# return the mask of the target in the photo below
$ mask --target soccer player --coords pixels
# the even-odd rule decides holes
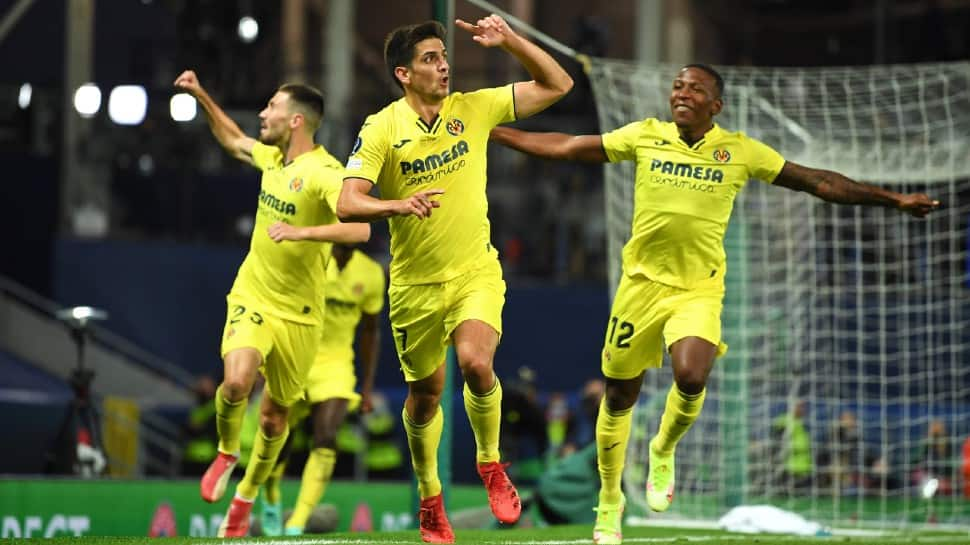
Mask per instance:
[[[492,131],[491,140],[539,157],[597,162],[637,161],[632,236],[623,250],[623,275],[614,299],[602,353],[602,371],[607,381],[606,395],[597,419],[596,432],[601,488],[593,539],[597,544],[621,543],[621,515],[625,502],[620,483],[633,412],[646,368],[661,366],[664,347],[671,355],[674,379],[657,434],[650,441],[646,500],[652,511],[666,511],[674,494],[674,449],[699,414],[704,401],[706,381],[714,362],[728,348],[721,341],[720,317],[724,292],[725,257],[723,239],[735,197],[748,179],[754,178],[796,191],[804,191],[829,202],[891,207],[921,218],[940,205],[923,194],[905,195],[850,180],[839,173],[802,166],[786,160],[768,146],[741,133],[724,130],[712,120],[722,109],[723,78],[708,65],[693,64],[683,67],[675,77],[669,97],[672,122],[650,118],[634,122],[606,134],[577,136],[559,133],[530,133],[502,127]]]
[[[320,501],[331,478],[336,460],[336,435],[347,413],[359,407],[364,414],[371,410],[371,395],[379,351],[379,315],[384,303],[385,276],[383,267],[364,253],[349,245],[334,244],[326,273],[326,309],[323,332],[314,362],[307,379],[305,400],[297,404],[291,411],[289,422],[291,429],[309,415],[313,426],[312,447],[303,472],[300,490],[294,511],[285,524],[285,535],[301,535],[313,510]],[[281,454],[276,470],[266,484],[266,497],[261,514],[263,535],[278,535],[282,533],[279,481],[285,467],[285,454]],[[359,334],[361,377],[360,393],[355,393],[354,346],[355,334]],[[291,240],[302,240],[301,230],[286,226],[292,234],[280,234]]]
[[[354,243],[369,239],[369,224],[340,224],[334,214],[343,176],[343,166],[322,147],[314,144],[313,135],[323,118],[324,103],[320,92],[301,84],[282,85],[261,112],[259,140],[246,136],[201,86],[195,73],[188,69],[174,81],[176,87],[194,96],[203,108],[213,135],[230,155],[257,168],[263,173],[250,249],[227,297],[228,312],[221,347],[225,375],[215,397],[220,450],[200,481],[202,499],[213,503],[221,498],[238,459],[240,426],[258,369],[267,378],[260,409],[261,418],[251,457],[218,533],[220,537],[246,536],[254,498],[272,469],[288,433],[287,408],[302,397],[306,377],[315,356],[322,326],[324,298],[320,279],[324,255],[318,242],[278,242],[271,237],[285,225],[306,228],[314,241]]]
[[[443,506],[436,460],[443,418],[439,405],[446,370],[444,366],[447,345],[453,342],[464,381],[464,404],[476,440],[478,471],[488,492],[491,510],[499,521],[510,524],[518,520],[522,506],[499,458],[501,386],[493,370],[493,357],[500,338],[505,286],[495,248],[491,245],[486,196],[486,149],[489,130],[496,125],[535,114],[557,101],[572,88],[572,79],[547,53],[512,31],[503,19],[492,14],[472,24],[457,19],[456,26],[472,34],[474,40],[484,47],[500,47],[516,57],[534,80],[466,93],[450,93],[450,69],[444,44],[445,30],[437,21],[396,28],[385,40],[385,63],[393,79],[403,90],[405,96],[365,120],[347,164],[347,172],[337,211],[343,221],[370,221],[389,217],[392,256],[389,293],[391,326],[408,391],[403,417],[421,502],[419,517],[421,535],[425,542],[453,543],[454,536]],[[368,195],[375,183],[380,188],[381,199]]]

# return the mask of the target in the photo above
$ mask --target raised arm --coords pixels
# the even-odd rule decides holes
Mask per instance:
[[[473,39],[484,47],[500,47],[514,56],[530,74],[532,81],[516,83],[514,89],[515,112],[517,118],[526,118],[543,110],[555,103],[571,90],[573,81],[566,71],[546,52],[528,40],[516,34],[501,17],[493,14],[480,20],[474,25],[459,19],[455,22],[456,26],[473,34]]]
[[[238,125],[225,113],[200,84],[196,75],[193,70],[185,70],[174,82],[175,87],[192,95],[202,107],[212,132],[219,143],[230,155],[241,161],[252,164],[252,150],[256,140],[245,135]]]
[[[370,225],[366,223],[338,223],[314,226],[302,227],[293,226],[283,222],[276,222],[268,228],[268,234],[277,243],[287,240],[292,241],[299,241],[303,240],[349,244],[354,244],[368,241],[371,233]]]
[[[435,189],[419,192],[406,199],[396,200],[384,200],[368,195],[374,184],[364,178],[345,178],[337,205],[337,215],[340,220],[346,222],[369,222],[393,216],[402,216],[413,215],[422,220],[431,215],[432,209],[440,207],[440,203],[431,197],[442,194],[443,190]]]
[[[843,204],[871,205],[895,208],[916,217],[923,217],[940,206],[940,202],[921,193],[911,194],[902,194],[871,185],[856,182],[837,172],[811,168],[787,161],[773,184],[797,191],[806,192],[826,201]]]
[[[358,344],[360,357],[361,373],[361,385],[360,389],[361,399],[361,409],[365,414],[372,410],[371,397],[378,359],[380,338],[379,317],[375,314],[362,313],[358,328],[359,336]]]
[[[522,152],[542,158],[604,163],[609,162],[600,135],[589,135],[577,136],[561,133],[535,133],[501,126],[493,128],[490,134],[490,140]]]

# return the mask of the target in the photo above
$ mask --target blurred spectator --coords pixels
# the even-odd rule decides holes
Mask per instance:
[[[205,471],[211,461],[217,456],[218,436],[216,425],[216,414],[214,400],[216,384],[213,378],[209,376],[200,376],[192,388],[195,396],[195,405],[191,410],[182,429],[182,441],[184,446],[182,464],[182,475],[198,477]]]
[[[926,437],[914,450],[912,458],[914,469],[912,475],[911,484],[921,487],[928,479],[936,478],[939,484],[937,494],[948,495],[952,494],[953,484],[952,479],[954,466],[956,461],[950,439],[947,433],[945,423],[940,419],[934,419],[929,424]]]
[[[830,435],[826,443],[829,447],[821,455],[819,461],[824,477],[822,481],[822,486],[831,485],[836,494],[843,493],[857,489],[860,484],[861,476],[855,465],[859,463],[860,456],[861,440],[854,412],[844,410],[832,427]]]
[[[598,412],[602,398],[605,393],[605,381],[595,377],[585,383],[581,393],[577,410],[572,413],[569,420],[569,427],[565,444],[560,455],[564,456],[582,449],[595,441],[595,429]]]
[[[561,392],[554,392],[549,395],[545,409],[546,430],[549,441],[548,458],[557,458],[569,454],[573,449],[567,450],[567,436],[573,416],[570,409],[568,401],[565,394]]]
[[[381,391],[373,390],[370,395],[372,410],[368,413],[363,415],[358,411],[348,414],[337,433],[338,460],[333,476],[350,477],[356,474],[356,464],[363,463],[368,479],[391,480],[404,478],[404,455],[397,431],[396,424],[400,421],[399,416],[391,411],[387,399]]]
[[[811,486],[814,469],[814,462],[812,452],[811,437],[805,425],[805,418],[807,405],[805,401],[797,401],[790,411],[775,418],[772,425],[772,434],[776,444],[778,454],[777,458],[783,468],[781,475],[781,484],[789,489],[806,489]]]
[[[899,477],[898,473],[893,467],[889,458],[886,454],[881,454],[867,467],[865,480],[867,488],[878,492],[890,490],[897,490],[901,488],[903,480]]]
[[[600,485],[597,469],[597,452],[595,442],[577,451],[552,462],[541,476],[537,484],[533,498],[536,508],[534,513],[537,518],[536,523],[540,525],[573,524],[591,524],[595,518],[594,508],[597,504]]]
[[[881,490],[894,490],[902,487],[902,481],[892,466],[891,460],[888,455],[866,447],[858,425],[858,421],[853,411],[842,411],[832,430],[830,439],[826,442],[830,447],[821,453],[818,464],[823,468],[821,472],[821,486],[832,485],[834,493],[843,495],[861,493],[866,489]]]
[[[502,414],[501,436],[502,456],[506,461],[515,463],[510,468],[510,472],[517,483],[535,482],[543,469],[543,458],[549,446],[545,415],[538,402],[535,380],[535,372],[531,367],[519,367],[517,379],[503,381]]]
[[[399,415],[390,410],[386,397],[379,390],[371,393],[372,411],[363,417],[368,443],[368,449],[365,461],[369,478],[384,479],[399,478],[403,476],[404,462],[403,448],[396,433],[396,425],[400,420]]]

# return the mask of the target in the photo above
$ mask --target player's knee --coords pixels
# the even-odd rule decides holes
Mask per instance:
[[[458,354],[459,363],[463,376],[467,382],[479,383],[485,381],[491,381],[493,376],[493,363],[491,355],[485,353],[481,351],[470,351],[463,354]]]
[[[411,399],[409,415],[412,420],[417,423],[423,423],[429,421],[433,418],[439,407],[441,395],[440,393],[412,393],[410,395]]]
[[[639,391],[632,393],[626,391],[620,388],[613,388],[607,387],[604,395],[606,408],[611,412],[622,411],[628,409],[634,405],[639,395]]]
[[[227,377],[224,381],[221,388],[222,395],[227,401],[234,402],[238,402],[248,398],[252,387],[252,383],[243,377]]]
[[[418,394],[412,394],[411,396],[415,407],[424,410],[435,410],[439,405],[441,397],[441,393],[420,393]]]
[[[262,412],[260,420],[260,428],[267,437],[277,437],[285,432],[287,425],[287,419],[285,414],[281,414],[277,412]]]
[[[690,395],[695,395],[700,393],[704,388],[706,384],[707,374],[704,369],[692,368],[694,369],[681,369],[675,375],[675,381],[679,390],[685,394]]]

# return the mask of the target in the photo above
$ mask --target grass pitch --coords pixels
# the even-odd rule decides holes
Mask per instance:
[[[858,537],[799,537],[761,534],[757,535],[734,534],[712,530],[646,527],[624,529],[624,544],[729,545],[824,545],[828,544],[851,545],[903,545],[916,544],[939,545],[967,545],[970,541],[970,533],[913,533]],[[398,543],[403,544],[421,544],[418,531],[401,532],[337,533],[296,537],[226,539],[179,537],[169,538],[127,537],[88,537],[16,540],[17,545],[129,545],[147,543],[158,545],[180,544],[195,545],[362,545]],[[456,544],[496,545],[579,545],[591,543],[591,527],[586,524],[554,527],[501,530],[456,530]]]

